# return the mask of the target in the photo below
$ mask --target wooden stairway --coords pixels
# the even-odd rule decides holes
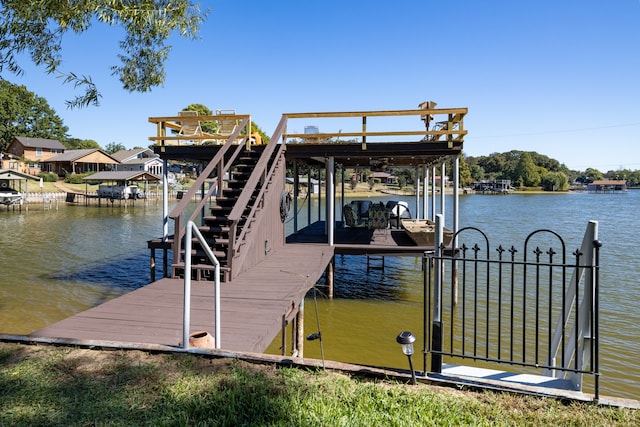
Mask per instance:
[[[234,162],[229,170],[229,175],[222,190],[218,192],[214,205],[209,207],[209,214],[201,217],[201,224],[198,228],[221,265],[221,280],[229,281],[231,251],[230,242],[232,225],[229,216],[254,169],[264,151],[261,147],[254,147],[251,151],[245,150]],[[192,261],[191,268],[192,280],[213,280],[214,267],[209,261],[199,241],[194,238],[192,244]],[[252,221],[247,218],[253,206],[257,201],[256,195],[260,192],[261,187],[256,187],[248,203],[243,209],[243,213],[235,228],[235,237],[239,237],[245,227],[251,227]],[[172,264],[172,277],[184,278],[185,271],[184,249],[182,249],[179,260]],[[241,245],[242,241],[236,244]]]

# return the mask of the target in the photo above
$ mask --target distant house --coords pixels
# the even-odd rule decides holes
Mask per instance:
[[[57,140],[50,139],[16,136],[9,145],[6,151],[13,156],[22,157],[27,161],[38,162],[42,162],[65,152],[65,146]]]
[[[597,180],[587,185],[587,189],[589,192],[600,193],[620,192],[627,191],[627,180]]]
[[[150,148],[136,148],[138,149],[125,150],[121,150],[111,155],[121,163],[115,166],[117,171],[141,171],[150,173],[157,176],[162,176],[163,172],[163,161]]]
[[[311,185],[309,185],[309,179],[301,175],[298,180],[299,187],[305,187],[309,194],[318,194],[320,190],[319,185],[320,187],[320,181],[311,177]],[[286,177],[286,183],[290,190],[293,190],[294,178]]]
[[[513,190],[511,183],[511,180],[501,179],[494,180],[483,180],[471,183],[471,188],[475,191],[481,193],[507,193]]]
[[[41,163],[43,171],[52,172],[64,177],[68,174],[81,174],[89,172],[110,171],[114,170],[119,161],[100,149],[81,149],[77,150],[69,150],[64,153],[51,158]]]
[[[372,172],[369,176],[370,179],[379,179],[381,184],[393,184],[397,183],[397,177],[387,172]]]

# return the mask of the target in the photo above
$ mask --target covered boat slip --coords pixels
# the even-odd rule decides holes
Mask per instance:
[[[325,207],[326,242],[333,246],[339,237],[345,243],[362,244],[362,231],[358,231],[358,227],[347,227],[351,234],[343,235],[340,228],[351,223],[343,218],[335,218],[336,200],[344,200],[345,184],[349,179],[344,175],[345,168],[369,168],[373,171],[383,171],[397,168],[415,168],[415,205],[417,209],[413,218],[435,219],[438,192],[441,199],[441,214],[445,215],[443,199],[445,195],[444,179],[437,187],[437,172],[444,176],[446,163],[451,162],[454,189],[459,185],[459,155],[462,151],[464,137],[467,133],[463,125],[467,108],[435,108],[435,103],[430,101],[420,104],[419,109],[382,111],[332,113],[303,113],[287,114],[287,129],[294,129],[294,120],[313,121],[320,124],[324,121],[333,126],[342,125],[338,131],[320,132],[321,126],[317,126],[312,133],[284,133],[283,138],[287,145],[286,157],[293,170],[294,184],[293,211],[298,212],[299,171],[306,167],[310,178],[312,168],[325,176],[325,185],[318,196]],[[387,230],[382,237],[396,237],[391,252],[400,253],[399,247],[406,247],[406,253],[419,253],[416,244],[398,231]],[[453,193],[453,211],[447,226],[455,232],[458,227],[458,193]],[[298,232],[300,224],[296,215],[294,220],[294,232]],[[391,227],[391,223],[386,227],[377,224],[378,233]],[[363,254],[370,252],[370,248],[361,248]],[[357,251],[357,247],[348,250],[353,253]],[[376,239],[376,243],[382,243],[384,239]]]
[[[99,206],[102,200],[110,201],[112,205],[115,200],[121,201],[130,200],[132,204],[136,199],[146,198],[146,194],[150,189],[150,183],[158,184],[162,178],[145,171],[101,171],[83,178],[85,185],[85,193],[79,193],[67,192],[66,203],[78,203],[80,199],[83,199],[83,204],[88,205],[90,200],[95,200]],[[95,194],[89,191],[88,184],[99,184]]]
[[[17,206],[20,211],[29,194],[29,181],[40,181],[40,177],[35,177],[18,171],[13,169],[4,169],[0,168],[0,206],[5,206],[8,211],[10,207],[15,210]],[[26,204],[27,209],[28,211],[28,204]],[[2,164],[0,161],[0,167]]]

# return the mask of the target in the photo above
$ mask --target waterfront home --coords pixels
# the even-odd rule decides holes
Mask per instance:
[[[76,173],[80,174],[89,172],[108,171],[113,170],[119,161],[101,149],[81,149],[77,150],[70,150],[42,162],[42,171],[53,172],[60,176],[64,176]]]
[[[161,176],[163,173],[163,162],[158,155],[148,148],[136,148],[129,150],[121,150],[111,155],[121,163],[115,166],[117,171],[140,171],[147,172],[154,175]]]
[[[25,158],[23,159],[34,162],[42,162],[65,152],[65,146],[57,140],[41,138],[36,138],[20,136],[16,136],[9,145],[6,151],[13,156]]]

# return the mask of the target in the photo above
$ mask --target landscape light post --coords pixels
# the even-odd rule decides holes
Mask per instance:
[[[414,352],[414,348],[413,343],[417,340],[414,334],[408,331],[404,331],[400,332],[396,338],[397,343],[401,344],[403,353],[408,357],[409,364],[412,377],[412,384],[416,386],[417,382],[415,372],[413,366],[412,359],[412,355]]]

